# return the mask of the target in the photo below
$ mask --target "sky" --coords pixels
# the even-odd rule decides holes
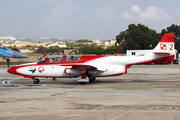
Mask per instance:
[[[94,39],[107,40],[116,39],[116,35],[123,31],[127,30],[129,24],[142,24],[148,27],[148,28],[156,30],[157,33],[160,33],[162,29],[165,29],[173,24],[180,25],[180,0],[0,0],[0,36],[5,36],[10,35],[16,38],[41,38],[45,37],[50,38],[78,39]]]

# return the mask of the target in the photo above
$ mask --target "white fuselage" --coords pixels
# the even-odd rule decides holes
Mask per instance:
[[[168,56],[167,54],[158,55],[151,53],[147,54],[149,55],[141,56],[130,56],[132,57],[124,56],[109,56],[97,58],[86,62],[84,62],[83,65],[89,65],[94,67],[98,69],[90,71],[89,69],[89,73],[93,76],[97,77],[106,76],[111,76],[116,75],[125,74],[127,69],[126,66],[126,65],[130,65],[142,63],[154,59],[162,58]],[[19,67],[16,71],[21,74],[25,76],[47,77],[77,77],[81,75],[86,70],[76,69],[72,69],[71,70],[72,66],[71,64],[69,67],[67,62],[65,67],[63,64],[45,64],[39,65],[35,64],[31,63],[33,64],[24,64],[24,66],[23,67]],[[83,64],[81,63],[76,63],[76,65],[81,64]]]

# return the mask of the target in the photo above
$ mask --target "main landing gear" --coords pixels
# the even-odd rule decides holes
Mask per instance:
[[[93,76],[90,80],[89,78],[89,82],[92,83],[93,83],[96,78],[94,77]]]
[[[93,83],[96,78],[94,77],[90,78],[92,79],[88,78],[89,80],[89,83]],[[84,85],[88,83],[88,82],[79,82],[79,84]]]
[[[84,85],[88,83],[88,82],[93,83],[95,79],[95,77],[94,77],[90,74],[89,73],[88,69],[85,73],[81,74],[82,75],[78,77],[78,80],[79,84]]]
[[[33,78],[35,84],[39,84],[40,82],[41,81],[37,78]]]

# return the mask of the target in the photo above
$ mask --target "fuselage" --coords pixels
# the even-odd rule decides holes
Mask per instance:
[[[74,56],[77,59],[71,58],[72,56],[70,55],[64,55],[56,56],[55,60],[51,60],[54,58],[52,57],[48,57],[43,60],[39,62],[30,63],[18,65],[11,68],[7,71],[13,74],[22,75],[26,77],[54,77],[58,78],[69,77],[77,77],[87,70],[88,70],[91,75],[95,77],[115,76],[116,75],[126,74],[127,70],[131,65],[149,63],[158,61],[159,62],[168,59],[169,55],[165,54],[160,55],[162,56],[156,56],[156,54],[150,53],[149,55],[141,56],[130,57],[124,56],[88,56],[80,55]]]

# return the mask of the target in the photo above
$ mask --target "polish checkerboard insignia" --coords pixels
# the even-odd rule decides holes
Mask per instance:
[[[166,44],[163,43],[161,44],[160,45],[161,50],[167,50],[167,48]]]

